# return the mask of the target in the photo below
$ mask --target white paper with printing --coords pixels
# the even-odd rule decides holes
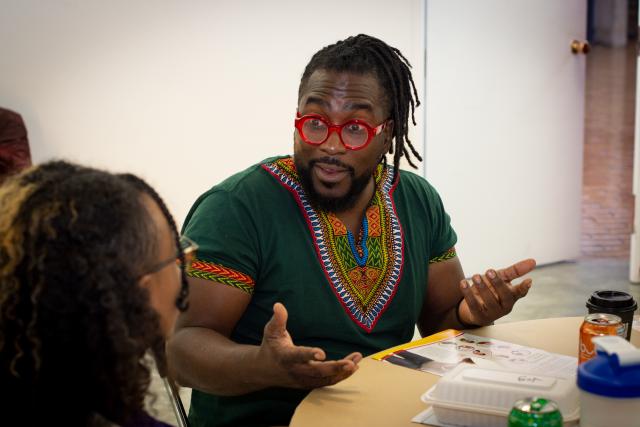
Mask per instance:
[[[431,373],[441,376],[461,363],[472,363],[480,367],[509,370],[526,373],[563,378],[575,377],[577,370],[577,358],[549,352],[543,350],[461,332],[459,335],[435,342],[402,349],[394,352],[383,359],[388,362]]]

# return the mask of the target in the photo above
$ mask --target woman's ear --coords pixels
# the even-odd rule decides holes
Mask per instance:
[[[139,280],[139,285],[143,288],[148,290],[149,291],[151,286],[152,280],[152,275],[150,274],[144,274]]]

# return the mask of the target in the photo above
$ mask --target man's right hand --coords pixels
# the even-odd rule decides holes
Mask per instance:
[[[274,381],[279,386],[294,388],[310,389],[335,384],[351,376],[358,368],[357,364],[362,360],[362,356],[359,352],[352,353],[340,360],[330,361],[325,361],[326,355],[322,349],[315,347],[295,346],[286,328],[288,314],[284,306],[280,303],[276,303],[273,308],[274,312],[273,316],[265,326],[263,338],[258,355],[261,362],[265,362],[265,367],[275,376]]]
[[[252,296],[236,288],[204,279],[190,277],[190,308],[180,315],[176,331],[169,341],[168,348],[169,367],[178,382],[182,385],[215,395],[234,396],[241,395],[271,387],[283,387],[308,389],[335,384],[355,373],[363,356],[359,353],[353,353],[340,360],[326,361],[326,353],[321,348],[295,346],[287,329],[287,311],[281,303],[275,303],[273,317],[265,324],[263,340],[260,345],[240,344],[230,339],[232,332],[248,306]]]

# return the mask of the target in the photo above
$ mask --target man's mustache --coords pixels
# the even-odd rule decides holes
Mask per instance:
[[[311,160],[309,163],[309,168],[312,168],[315,164],[320,163],[328,165],[333,165],[348,170],[352,174],[355,172],[353,167],[349,166],[337,159],[332,157],[325,157],[317,159]]]

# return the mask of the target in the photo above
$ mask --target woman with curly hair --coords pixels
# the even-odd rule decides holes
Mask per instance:
[[[144,412],[144,399],[150,383],[150,367],[146,355],[150,349],[162,374],[166,374],[164,345],[173,328],[179,310],[185,310],[188,290],[184,272],[185,254],[173,220],[164,203],[151,187],[133,175],[116,175],[59,161],[32,168],[6,181],[0,188],[0,403],[3,425],[163,425]]]

